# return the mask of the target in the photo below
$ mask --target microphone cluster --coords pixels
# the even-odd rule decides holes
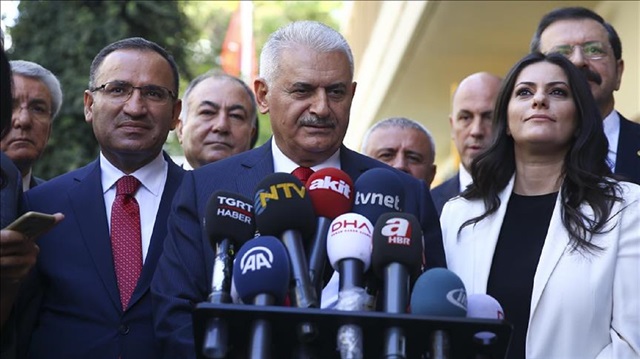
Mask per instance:
[[[467,297],[463,282],[453,273],[440,267],[422,273],[424,264],[422,231],[419,220],[412,214],[403,212],[405,198],[403,185],[397,175],[388,169],[376,168],[363,173],[355,183],[345,172],[333,167],[314,172],[305,185],[288,173],[275,173],[265,177],[256,187],[252,200],[230,192],[220,191],[213,193],[207,204],[203,226],[215,254],[209,303],[230,304],[234,290],[243,304],[259,306],[286,305],[297,308],[329,308],[341,311],[361,311],[377,309],[382,312],[399,315],[409,313],[432,316],[489,318],[499,305],[479,296]],[[202,352],[206,358],[226,358],[229,353],[229,324],[222,318],[210,318],[207,323]],[[271,358],[272,322],[257,317],[252,323],[247,354],[249,358]],[[344,324],[337,331],[336,346],[341,358],[364,358],[362,329],[356,324]],[[384,358],[406,358],[406,334],[402,326],[391,326],[384,331]],[[448,332],[435,330],[430,336],[429,358],[448,358]],[[298,323],[297,338],[301,345],[312,342],[319,335],[315,323]],[[479,340],[491,340],[489,333],[478,333]]]

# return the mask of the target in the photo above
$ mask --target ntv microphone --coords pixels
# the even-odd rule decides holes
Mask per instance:
[[[467,296],[467,318],[474,318],[491,319],[502,320],[505,318],[503,308],[497,300],[488,294],[476,293]],[[475,334],[474,337],[474,342],[477,348],[477,359],[482,358],[491,358],[492,356],[488,349],[495,342],[497,337],[496,334],[488,331],[483,331]]]
[[[353,208],[353,212],[365,216],[371,223],[375,225],[379,217],[384,213],[397,212],[402,212],[404,208],[404,201],[405,197],[403,184],[398,176],[389,169],[383,168],[373,168],[363,173],[355,182],[355,202]],[[372,273],[367,273],[365,277],[367,295],[369,299],[366,307],[371,310],[376,309],[375,300],[379,285],[378,281]]]
[[[456,274],[451,271],[444,268],[433,268],[425,272],[416,280],[411,297],[411,312],[417,314],[429,316],[448,317],[465,317],[467,314],[467,303],[466,290],[462,281]],[[429,353],[429,358],[434,359],[443,359],[450,358],[450,344],[448,334],[442,330],[435,330],[430,334]]]
[[[260,306],[279,305],[283,302],[289,287],[290,273],[290,264],[287,252],[280,240],[271,236],[261,236],[247,242],[239,251],[233,267],[233,282],[238,294],[244,303],[250,303]],[[252,323],[248,355],[249,359],[271,359],[271,349],[270,344],[272,340],[271,325],[267,319],[256,319]]]
[[[219,191],[213,193],[207,202],[205,216],[203,220],[205,231],[215,254],[212,278],[212,290],[207,301],[215,304],[232,303],[230,294],[234,251],[246,241],[254,236],[255,230],[255,224],[252,212],[252,204],[247,198],[231,192]],[[228,324],[224,321],[217,318],[213,318],[208,321],[203,344],[203,354],[208,358],[224,358],[228,351]]]
[[[316,220],[313,206],[305,188],[297,178],[287,173],[274,173],[265,177],[257,186],[254,198],[254,210],[258,231],[263,235],[269,235],[279,237],[282,241],[288,253],[291,265],[291,273],[290,298],[292,306],[300,308],[318,308],[319,304],[316,292],[311,283],[308,264],[304,251],[303,240],[311,238],[315,230]],[[306,342],[314,339],[317,333],[315,327],[308,323],[303,323],[299,328],[298,334],[301,341]]]
[[[406,312],[409,302],[409,297],[411,278],[417,276],[421,270],[423,249],[422,240],[422,232],[420,224],[416,217],[408,213],[391,213],[381,214],[374,228],[373,241],[372,264],[375,275],[383,279],[383,312],[397,314]],[[406,358],[406,340],[403,329],[399,327],[387,328],[385,333],[384,358],[402,359]]]
[[[307,182],[307,190],[308,194],[311,199],[317,219],[317,223],[316,230],[311,242],[308,252],[309,275],[311,283],[317,294],[319,301],[321,296],[322,288],[324,284],[324,276],[327,253],[327,237],[331,221],[340,215],[349,212],[353,205],[353,183],[350,177],[344,172],[335,168],[324,168],[311,175]]]
[[[339,273],[339,285],[338,300],[336,306],[336,310],[353,311],[363,311],[366,298],[364,291],[364,273],[368,270],[371,260],[373,226],[367,218],[355,213],[346,213],[335,218],[331,223],[327,239],[327,254],[333,269]],[[337,345],[342,358],[356,359],[363,358],[362,330],[359,326],[351,324],[345,324],[338,329],[337,338]]]

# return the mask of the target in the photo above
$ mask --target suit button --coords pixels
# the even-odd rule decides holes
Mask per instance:
[[[122,335],[127,335],[129,333],[130,329],[128,325],[122,324],[121,324],[118,329],[119,333]]]

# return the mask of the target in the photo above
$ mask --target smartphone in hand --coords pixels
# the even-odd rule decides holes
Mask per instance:
[[[29,238],[35,238],[52,228],[56,223],[56,218],[54,215],[31,211],[26,213],[25,213],[6,227],[8,229],[20,232],[24,234]]]

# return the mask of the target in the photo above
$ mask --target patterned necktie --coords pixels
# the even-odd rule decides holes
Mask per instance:
[[[113,203],[111,215],[111,242],[114,264],[121,302],[123,310],[126,309],[136,285],[142,269],[142,259],[140,213],[138,203],[134,196],[141,183],[134,176],[123,176],[116,182],[116,197]]]
[[[292,176],[293,175],[301,181],[303,185],[306,185],[306,183],[309,178],[314,172],[315,171],[308,167],[302,167],[302,166],[297,168],[292,172]]]

